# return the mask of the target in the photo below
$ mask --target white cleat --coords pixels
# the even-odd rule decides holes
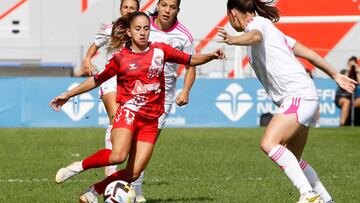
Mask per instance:
[[[140,196],[136,196],[135,201],[137,203],[145,203],[146,201],[146,200],[143,195],[138,195]]]
[[[55,182],[57,183],[61,183],[78,174],[81,172],[82,172],[82,168],[81,163],[79,160],[78,162],[74,162],[68,166],[57,171],[55,178]]]
[[[90,188],[89,188],[87,189],[86,189],[80,197],[80,199],[79,197],[80,203],[98,203],[98,200],[96,195],[92,192]]]
[[[323,201],[320,197],[320,195],[316,195],[315,193],[311,192],[305,194],[300,196],[299,201],[296,203],[322,203]]]

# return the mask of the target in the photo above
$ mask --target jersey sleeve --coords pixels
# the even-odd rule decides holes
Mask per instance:
[[[284,34],[284,37],[287,45],[292,48],[295,46],[296,40],[293,38]]]
[[[94,44],[99,48],[105,46],[111,38],[112,26],[112,24],[107,24],[109,25],[104,25],[103,31],[95,35]]]
[[[171,46],[164,43],[160,43],[161,48],[164,52],[164,58],[165,62],[170,62],[174,63],[187,65],[190,64],[191,56],[191,55],[184,52],[178,50],[178,49],[171,47]]]
[[[255,18],[252,18],[250,22],[248,24],[245,29],[245,32],[249,32],[253,30],[257,30],[261,32],[262,33],[264,33],[264,23],[266,23],[262,20],[264,19],[262,19],[258,17],[253,17]]]
[[[105,68],[101,71],[99,72],[94,76],[95,80],[100,81],[98,82],[102,83],[106,81],[116,75],[117,75],[119,68],[119,64],[118,59],[117,57],[113,55],[109,60],[105,66]]]

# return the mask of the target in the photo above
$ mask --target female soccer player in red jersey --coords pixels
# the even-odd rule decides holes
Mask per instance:
[[[118,105],[119,105],[116,101],[116,75],[114,77],[101,84],[100,89],[100,95],[105,107],[109,120],[109,124],[106,131],[105,138],[105,147],[111,149],[110,137],[112,126]],[[88,49],[82,65],[82,73],[88,76],[92,76],[93,72],[92,73],[93,66],[91,62],[92,57],[95,55],[98,49],[109,44],[110,43],[111,35],[113,25],[112,23],[104,25],[102,32],[96,35],[94,41]],[[120,15],[123,16],[135,11],[138,11],[140,4],[138,0],[120,0]],[[105,174],[108,175],[116,171],[109,167],[105,167]],[[111,57],[115,50],[110,50],[107,54],[107,61]]]
[[[107,127],[105,134],[105,147],[108,149],[112,149],[110,137],[113,124],[116,112],[119,105],[116,101],[116,92],[117,82],[116,75],[100,85],[100,96],[104,104],[109,120],[109,124]],[[82,69],[80,74],[83,75],[92,76],[93,72],[93,66],[91,62],[92,57],[94,57],[100,47],[106,46],[110,43],[113,24],[112,23],[104,25],[102,32],[96,35],[94,41],[87,50],[87,54],[83,60]],[[140,0],[120,0],[120,16],[124,16],[135,11],[138,11],[140,7]],[[143,173],[141,173],[140,177],[135,181],[131,183],[135,190],[136,194],[136,202],[141,203],[146,202],[145,198],[144,198],[142,193]],[[117,165],[113,165],[104,167],[106,176],[110,175],[116,171]],[[117,49],[112,49],[107,51],[107,61],[116,50]]]
[[[223,39],[219,41],[231,45],[248,46],[249,60],[258,78],[264,87],[270,97],[279,108],[278,113],[274,115],[265,131],[260,144],[263,151],[279,166],[298,189],[300,193],[299,203],[307,203],[334,202],[320,181],[316,173],[311,166],[301,159],[302,153],[308,137],[309,127],[315,124],[316,116],[319,106],[317,91],[313,82],[306,73],[303,67],[296,57],[305,58],[315,66],[321,69],[337,82],[339,86],[348,91],[353,93],[355,87],[356,81],[340,74],[318,54],[283,33],[272,24],[278,20],[279,16],[277,8],[270,5],[275,0],[228,0],[227,5],[227,13],[231,24],[234,29],[239,32],[246,31],[243,35],[231,37],[223,28],[219,28],[219,36]]]
[[[79,199],[83,202],[97,202],[96,194],[103,194],[106,185],[115,180],[119,179],[131,182],[137,178],[146,167],[152,154],[158,133],[158,119],[164,111],[164,102],[165,88],[163,68],[165,62],[172,62],[190,65],[198,65],[206,63],[214,59],[222,59],[225,57],[223,53],[220,49],[208,54],[197,54],[192,56],[184,53],[163,43],[149,43],[150,23],[149,17],[144,12],[135,12],[121,18],[113,25],[119,28],[114,30],[113,42],[118,41],[123,42],[127,42],[121,50],[114,54],[107,64],[103,71],[88,79],[83,82],[77,87],[57,97],[50,102],[50,106],[56,111],[60,111],[62,105],[72,97],[88,91],[98,86],[103,82],[117,74],[117,101],[120,105],[116,114],[113,129],[111,134],[112,150],[107,149],[103,149],[86,158],[81,161],[75,162],[64,168],[60,169],[57,173],[55,178],[57,183],[61,183],[87,169],[100,167],[122,163],[128,158],[127,164],[125,168],[112,174],[102,181],[91,186]]]

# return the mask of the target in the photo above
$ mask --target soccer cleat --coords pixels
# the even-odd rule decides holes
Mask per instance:
[[[146,201],[146,200],[143,195],[140,195],[135,197],[135,202],[138,203],[145,203]]]
[[[313,192],[310,192],[306,193],[300,196],[299,201],[296,203],[319,203],[323,202],[321,198],[320,199],[320,195],[317,195]]]
[[[92,192],[90,188],[89,188],[87,189],[86,189],[80,197],[80,199],[79,197],[80,203],[98,203],[98,200],[96,195]]]
[[[131,185],[133,188],[135,192],[135,203],[145,203],[146,201],[146,200],[143,195],[142,192],[142,177],[141,177],[135,181],[131,183]]]
[[[57,171],[55,178],[55,182],[57,183],[61,183],[78,174],[83,171],[82,170],[81,161],[76,161],[78,162],[74,162],[68,166]]]

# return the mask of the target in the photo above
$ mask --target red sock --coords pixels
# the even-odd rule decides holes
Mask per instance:
[[[118,180],[122,180],[128,182],[129,182],[129,179],[126,173],[125,169],[121,170],[120,170],[112,174],[106,178],[104,180],[93,185],[94,188],[97,193],[98,194],[100,195],[104,193],[106,186],[112,182]]]
[[[110,165],[109,160],[110,155],[112,150],[108,149],[103,149],[86,158],[82,161],[82,168],[85,170],[92,168],[96,168]]]

